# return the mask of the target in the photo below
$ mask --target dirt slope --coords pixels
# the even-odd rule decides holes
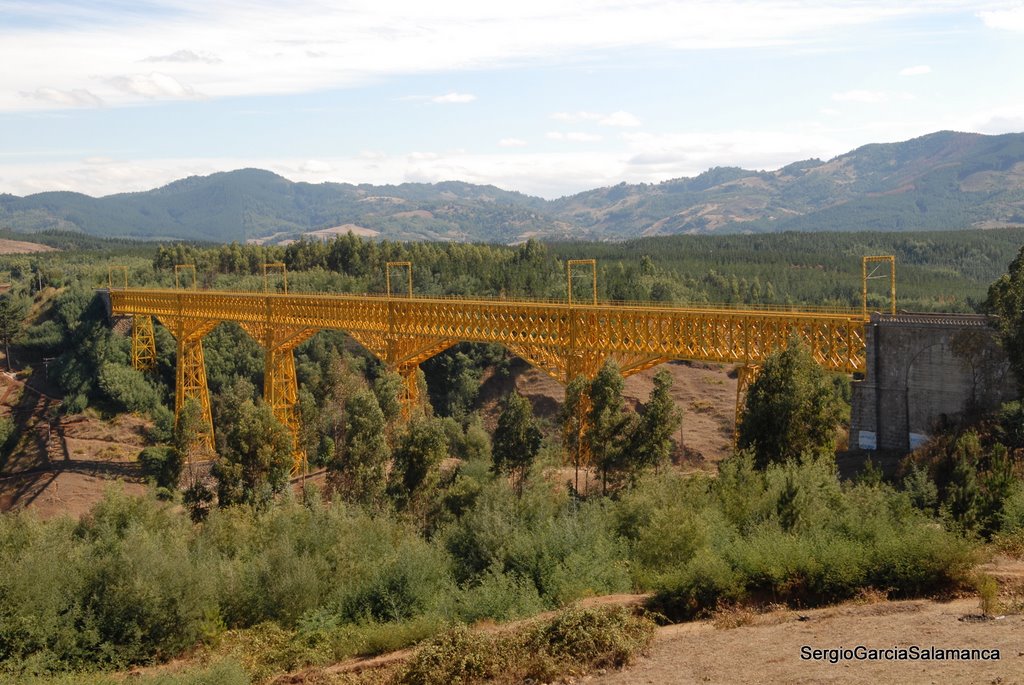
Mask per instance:
[[[26,254],[59,251],[57,249],[43,244],[21,241],[5,239],[0,239],[0,254]]]
[[[653,387],[653,376],[661,370],[667,370],[674,380],[671,394],[676,404],[683,412],[681,435],[675,437],[681,444],[677,461],[689,467],[707,468],[727,456],[731,447],[735,420],[736,379],[731,366],[693,362],[670,362],[626,378],[623,395],[627,403],[635,407],[646,402]],[[492,375],[485,377],[480,394],[480,407],[486,425],[492,430],[496,424],[500,401],[513,387],[530,401],[536,414],[553,425],[564,400],[564,387],[541,371],[517,359],[513,362],[508,379]]]
[[[149,423],[141,418],[125,414],[108,421],[94,415],[58,416],[59,401],[4,374],[0,374],[0,414],[10,416],[17,427],[16,444],[0,467],[0,512],[31,507],[41,518],[50,518],[64,514],[77,518],[90,509],[107,488],[118,482],[128,493],[141,494],[146,490],[135,458],[145,444]]]

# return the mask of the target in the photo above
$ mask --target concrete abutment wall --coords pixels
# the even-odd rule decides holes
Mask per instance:
[[[865,378],[853,384],[850,436],[850,446],[865,449],[909,451],[923,442],[945,422],[953,421],[973,409],[989,409],[1016,397],[1016,384],[1005,355],[996,342],[995,332],[984,315],[900,313],[894,316],[875,313],[866,331],[867,371]]]

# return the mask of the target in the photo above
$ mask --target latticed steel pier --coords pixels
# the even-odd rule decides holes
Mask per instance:
[[[593,377],[606,359],[614,359],[627,376],[669,360],[682,359],[736,363],[755,368],[793,334],[802,339],[822,367],[837,372],[862,372],[866,369],[865,318],[862,312],[719,308],[497,299],[463,299],[388,295],[286,294],[218,291],[110,288],[113,314],[133,317],[133,361],[138,369],[151,366],[155,359],[151,316],[160,321],[177,340],[176,414],[190,397],[199,401],[212,432],[202,344],[203,336],[224,320],[236,322],[266,350],[264,397],[278,418],[296,435],[299,427],[296,412],[297,393],[293,349],[322,329],[342,329],[406,380],[405,402],[415,401],[418,364],[459,342],[499,343],[564,384],[579,375]],[[305,456],[296,447],[295,468],[300,469]],[[741,373],[741,382],[752,375]]]

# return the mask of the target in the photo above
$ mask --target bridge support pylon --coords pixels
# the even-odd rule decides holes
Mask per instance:
[[[297,410],[298,394],[293,350],[316,333],[318,329],[274,326],[268,323],[241,323],[242,328],[265,349],[264,400],[271,408],[275,416],[291,433],[293,444],[293,455],[292,476],[303,473],[307,465],[307,456],[300,443],[300,422]]]
[[[409,420],[420,401],[419,376],[418,372],[419,368],[418,363],[408,363],[410,364],[398,365],[394,370],[403,378],[403,383],[402,394],[400,398],[402,409],[402,415],[405,420]]]
[[[170,331],[177,344],[176,390],[175,397],[175,422],[179,421],[186,402],[194,398],[201,406],[204,428],[202,439],[212,454],[215,449],[211,405],[209,397],[202,342],[202,338],[218,324],[218,320],[195,320],[168,316],[160,318],[161,323]]]
[[[156,365],[156,350],[152,316],[136,314],[132,318],[131,345],[131,359],[133,367],[137,370],[144,371],[153,369]]]

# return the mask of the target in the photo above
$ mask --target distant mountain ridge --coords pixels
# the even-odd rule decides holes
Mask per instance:
[[[733,167],[715,167],[693,178],[676,179],[657,184],[617,184],[550,201],[502,189],[456,181],[376,186],[339,183],[295,183],[268,171],[247,169],[186,178],[150,191],[94,198],[79,193],[49,192],[26,196],[0,195],[0,228],[19,231],[74,230],[100,236],[237,241],[255,239],[286,240],[314,231],[326,237],[334,226],[391,239],[515,242],[529,237],[611,239],[684,233],[774,232],[788,230],[934,230],[1024,225],[1024,133],[992,136],[944,131],[899,143],[867,145],[824,162],[816,159],[795,162],[775,171],[751,171]]]

